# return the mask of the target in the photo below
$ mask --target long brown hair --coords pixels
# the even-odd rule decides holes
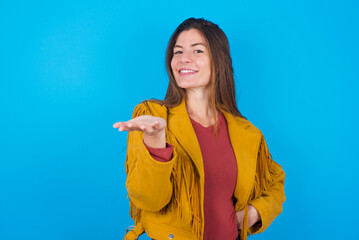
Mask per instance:
[[[178,86],[174,77],[171,66],[171,62],[173,55],[173,49],[176,43],[177,39],[181,32],[192,29],[196,29],[201,32],[209,47],[209,52],[211,63],[211,71],[209,105],[214,114],[217,109],[227,112],[235,116],[245,118],[240,112],[237,107],[235,92],[235,86],[233,74],[232,60],[231,60],[228,40],[224,32],[215,24],[202,18],[189,18],[180,24],[172,35],[167,46],[166,57],[166,66],[169,77],[169,83],[166,95],[164,100],[152,99],[150,101],[158,103],[167,107],[167,108],[174,107],[180,104],[185,97],[185,90]],[[215,122],[215,130],[217,127],[217,122]]]

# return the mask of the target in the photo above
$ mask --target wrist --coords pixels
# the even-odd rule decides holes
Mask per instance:
[[[166,146],[165,131],[163,130],[155,134],[150,135],[145,133],[144,132],[143,139],[144,143],[148,146],[152,148],[165,148]]]

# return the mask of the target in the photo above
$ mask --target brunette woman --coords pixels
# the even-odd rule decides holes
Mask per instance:
[[[122,131],[129,131],[126,164],[127,179],[126,184],[130,200],[131,214],[136,226],[124,239],[135,239],[145,231],[149,237],[157,240],[170,239],[192,240],[197,239],[217,239],[225,240],[246,239],[248,234],[263,232],[282,211],[282,205],[285,200],[284,187],[285,174],[280,165],[273,161],[269,152],[262,132],[244,117],[237,108],[232,65],[227,37],[217,25],[207,20],[191,18],[182,22],[172,35],[168,45],[166,56],[167,69],[170,79],[165,100],[147,100],[136,106],[131,120],[115,123],[114,127]]]

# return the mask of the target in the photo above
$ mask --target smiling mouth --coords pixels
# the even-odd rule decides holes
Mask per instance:
[[[183,73],[193,73],[197,71],[192,70],[181,70],[178,72]]]
[[[177,72],[182,76],[191,75],[197,73],[197,71],[190,69],[181,69]]]

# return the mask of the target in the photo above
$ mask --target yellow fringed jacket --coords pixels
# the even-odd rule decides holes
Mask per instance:
[[[125,240],[134,240],[145,231],[149,237],[157,240],[174,239],[186,240],[203,239],[204,220],[203,211],[204,182],[205,178],[201,150],[187,112],[184,100],[180,105],[168,109],[164,106],[149,101],[136,106],[132,118],[142,115],[150,115],[161,117],[167,121],[166,134],[166,141],[174,146],[173,154],[170,162],[160,162],[153,159],[143,143],[143,131],[131,131],[128,135],[126,165],[127,180],[126,185],[130,201],[130,213],[135,222],[136,227],[125,236]],[[240,239],[245,240],[248,233],[253,234],[264,231],[282,211],[282,205],[285,200],[284,187],[285,174],[280,165],[276,164],[272,159],[261,131],[248,121],[242,118],[223,112],[227,122],[230,139],[237,161],[238,172],[234,195],[236,199],[235,208],[236,212],[244,209],[244,219],[243,228]],[[247,208],[249,204],[254,206],[260,213],[262,224],[246,229],[248,212]]]

